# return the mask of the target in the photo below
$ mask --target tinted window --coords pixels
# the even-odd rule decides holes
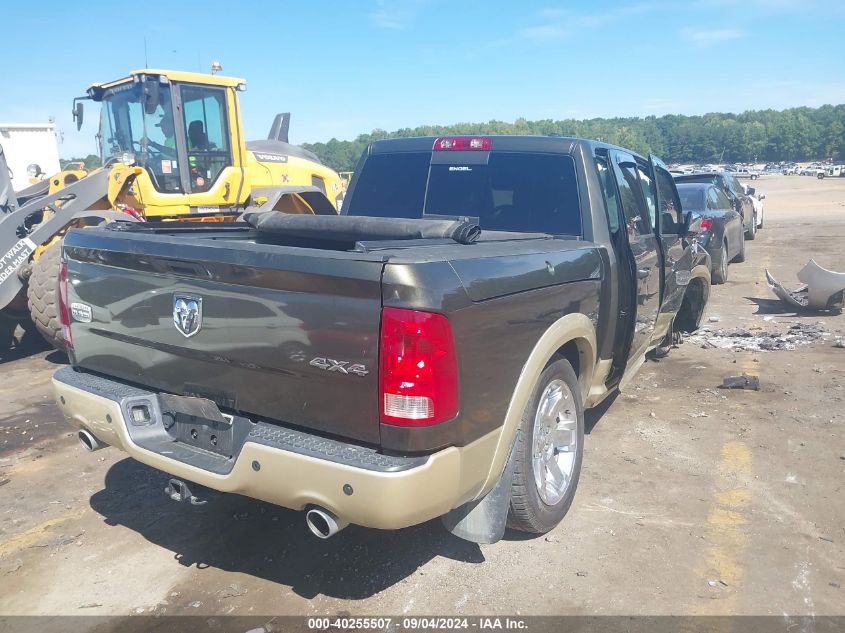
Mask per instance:
[[[730,174],[725,174],[724,176],[727,188],[734,193],[737,197],[741,197],[744,193],[744,192],[736,177]],[[725,189],[724,185],[722,188]]]
[[[479,218],[482,229],[579,235],[581,231],[580,212],[573,159],[566,155],[492,152],[487,165],[451,165],[435,164],[431,166],[425,213],[437,215],[465,215]]]
[[[720,209],[731,209],[732,205],[730,201],[724,193],[720,190],[716,190],[715,193],[716,200],[715,201],[715,208]]]
[[[625,217],[628,228],[642,236],[651,232],[648,223],[648,211],[644,202],[636,169],[636,164],[632,156],[628,154],[618,152],[614,154],[613,166]]]
[[[704,197],[704,189],[696,186],[686,186],[681,183],[678,187],[678,191],[683,211],[699,211],[705,208]]]
[[[581,235],[581,221],[574,162],[568,155],[498,152],[491,152],[487,164],[430,164],[431,153],[375,155],[367,159],[360,173],[347,213],[351,215],[416,218],[427,215],[467,216],[477,218],[482,229]]]
[[[620,227],[620,210],[619,203],[606,157],[596,155],[595,160],[602,192],[605,204],[608,222],[611,233],[616,233]]]
[[[717,190],[712,187],[707,189],[707,209],[719,209],[718,205]]]
[[[367,158],[355,185],[354,194],[349,200],[348,215],[384,217],[417,218],[421,217],[431,153],[418,153],[375,154]]]
[[[670,173],[660,167],[655,167],[655,177],[659,199],[661,219],[661,231],[676,233],[681,220],[681,215],[682,205],[680,200],[672,177]]]
[[[650,221],[652,227],[656,226],[656,195],[654,182],[648,170],[638,163],[636,168],[639,175],[640,183],[642,190],[644,199],[647,205]]]

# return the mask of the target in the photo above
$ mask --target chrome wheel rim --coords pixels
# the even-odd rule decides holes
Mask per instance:
[[[728,265],[727,256],[727,250],[726,246],[723,246],[720,265],[721,271],[723,278],[726,277]]]
[[[541,500],[546,504],[552,506],[557,504],[565,495],[572,479],[578,446],[577,425],[577,414],[573,395],[568,385],[563,380],[557,379],[550,382],[545,388],[541,396],[535,416],[532,443],[532,461],[535,484]]]

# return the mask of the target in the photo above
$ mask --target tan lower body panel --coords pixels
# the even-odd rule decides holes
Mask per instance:
[[[253,443],[245,443],[231,472],[224,475],[210,472],[150,451],[135,444],[129,436],[120,406],[113,401],[53,379],[56,400],[68,421],[78,428],[85,428],[103,442],[121,449],[140,462],[180,478],[223,492],[240,494],[296,510],[312,505],[322,506],[346,521],[368,527],[396,529],[420,523],[442,515],[474,497],[483,485],[501,431],[493,431],[463,448],[451,447],[433,454],[423,466],[405,471],[390,473],[371,471]],[[347,483],[354,492],[349,496],[342,490]],[[260,463],[260,470],[253,470],[253,461]]]

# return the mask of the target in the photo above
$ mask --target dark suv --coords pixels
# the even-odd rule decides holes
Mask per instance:
[[[754,240],[756,236],[757,226],[757,219],[752,198],[746,194],[743,187],[733,173],[722,171],[717,172],[703,172],[691,174],[674,176],[676,183],[706,183],[715,185],[727,196],[736,211],[740,214],[743,223],[745,239]]]

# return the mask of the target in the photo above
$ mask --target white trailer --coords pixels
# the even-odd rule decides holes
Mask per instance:
[[[40,170],[40,176],[49,176],[60,171],[58,144],[55,123],[34,123],[30,124],[8,123],[0,123],[0,144],[3,148],[8,165],[12,173],[12,183],[15,190],[19,191],[27,187],[31,184],[27,170],[30,165],[37,165]]]

